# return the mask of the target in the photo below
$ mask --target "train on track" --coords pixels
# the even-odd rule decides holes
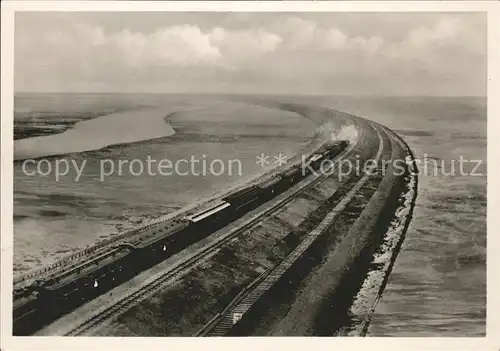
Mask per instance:
[[[142,271],[153,266],[230,223],[244,214],[268,201],[292,186],[316,170],[324,160],[334,158],[348,146],[348,141],[335,141],[324,145],[302,163],[291,167],[266,179],[259,183],[229,194],[207,208],[175,221],[155,223],[146,227],[142,234],[114,245],[104,252],[91,257],[87,261],[75,264],[68,269],[44,280],[39,280],[20,291],[15,292],[13,315],[14,335],[29,335],[44,325],[91,299],[100,295],[128,280]]]

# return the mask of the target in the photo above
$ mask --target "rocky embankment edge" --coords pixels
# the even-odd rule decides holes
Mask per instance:
[[[269,334],[279,336],[328,336],[365,335],[377,302],[379,301],[411,220],[416,198],[418,181],[414,157],[408,146],[393,132],[387,128],[379,125],[388,135],[391,141],[391,159],[376,190],[356,220],[338,242],[329,251],[318,267],[306,278],[286,315],[272,329]],[[404,165],[402,173],[400,165]]]
[[[413,153],[408,145],[395,133],[389,130],[387,131],[394,136],[394,140],[406,153],[405,161],[408,170],[404,177],[403,184],[403,188],[396,202],[398,205],[380,244],[378,246],[373,254],[369,270],[366,274],[362,285],[348,311],[348,323],[337,331],[337,335],[342,336],[366,336],[376,307],[383,294],[397,257],[400,251],[412,218],[415,205],[418,193],[418,167]]]

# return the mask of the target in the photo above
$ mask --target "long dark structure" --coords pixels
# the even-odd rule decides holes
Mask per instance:
[[[333,159],[349,145],[348,141],[337,141],[325,144],[305,160],[305,164],[293,166],[266,179],[259,183],[227,195],[211,206],[184,218],[155,224],[141,235],[112,246],[106,251],[47,280],[39,280],[20,291],[14,292],[13,329],[15,335],[29,335],[64,314],[126,281],[143,271],[161,262],[167,258],[220,229],[283,192],[319,168],[325,160]]]

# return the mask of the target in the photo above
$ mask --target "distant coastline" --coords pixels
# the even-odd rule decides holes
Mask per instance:
[[[141,109],[136,108],[123,111],[82,117],[76,117],[75,121],[66,119],[60,120],[56,118],[52,118],[41,123],[33,122],[24,122],[24,118],[14,122],[18,129],[17,133],[26,137],[22,138],[15,138],[14,145],[14,161],[21,161],[27,159],[32,159],[97,150],[119,144],[126,144],[154,139],[169,136],[175,134],[175,130],[164,120],[166,110],[157,108]]]
[[[75,124],[81,121],[99,117],[100,115],[75,117],[69,120],[62,116],[52,117],[49,119],[40,118],[36,117],[27,119],[18,120],[14,120],[14,128],[13,132],[14,140],[18,140],[36,137],[45,136],[63,133],[69,129],[73,128]]]

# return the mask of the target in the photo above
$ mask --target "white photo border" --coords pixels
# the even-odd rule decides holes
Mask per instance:
[[[326,349],[334,347],[343,350],[453,350],[500,350],[500,238],[497,234],[500,228],[500,185],[495,177],[489,176],[487,188],[487,335],[483,338],[382,338],[374,337],[362,338],[256,337],[238,338],[142,337],[124,338],[102,337],[12,337],[13,222],[13,172],[14,20],[15,13],[21,11],[183,11],[289,12],[486,12],[488,19],[488,61],[487,114],[488,118],[487,153],[490,175],[500,174],[500,88],[499,84],[500,70],[500,3],[495,1],[412,1],[408,2],[392,1],[340,1],[336,2],[322,1],[169,1],[3,1],[1,15],[1,196],[1,298],[0,302],[1,318],[1,350],[63,350],[130,349],[147,350],[200,349],[215,350],[298,349]]]

